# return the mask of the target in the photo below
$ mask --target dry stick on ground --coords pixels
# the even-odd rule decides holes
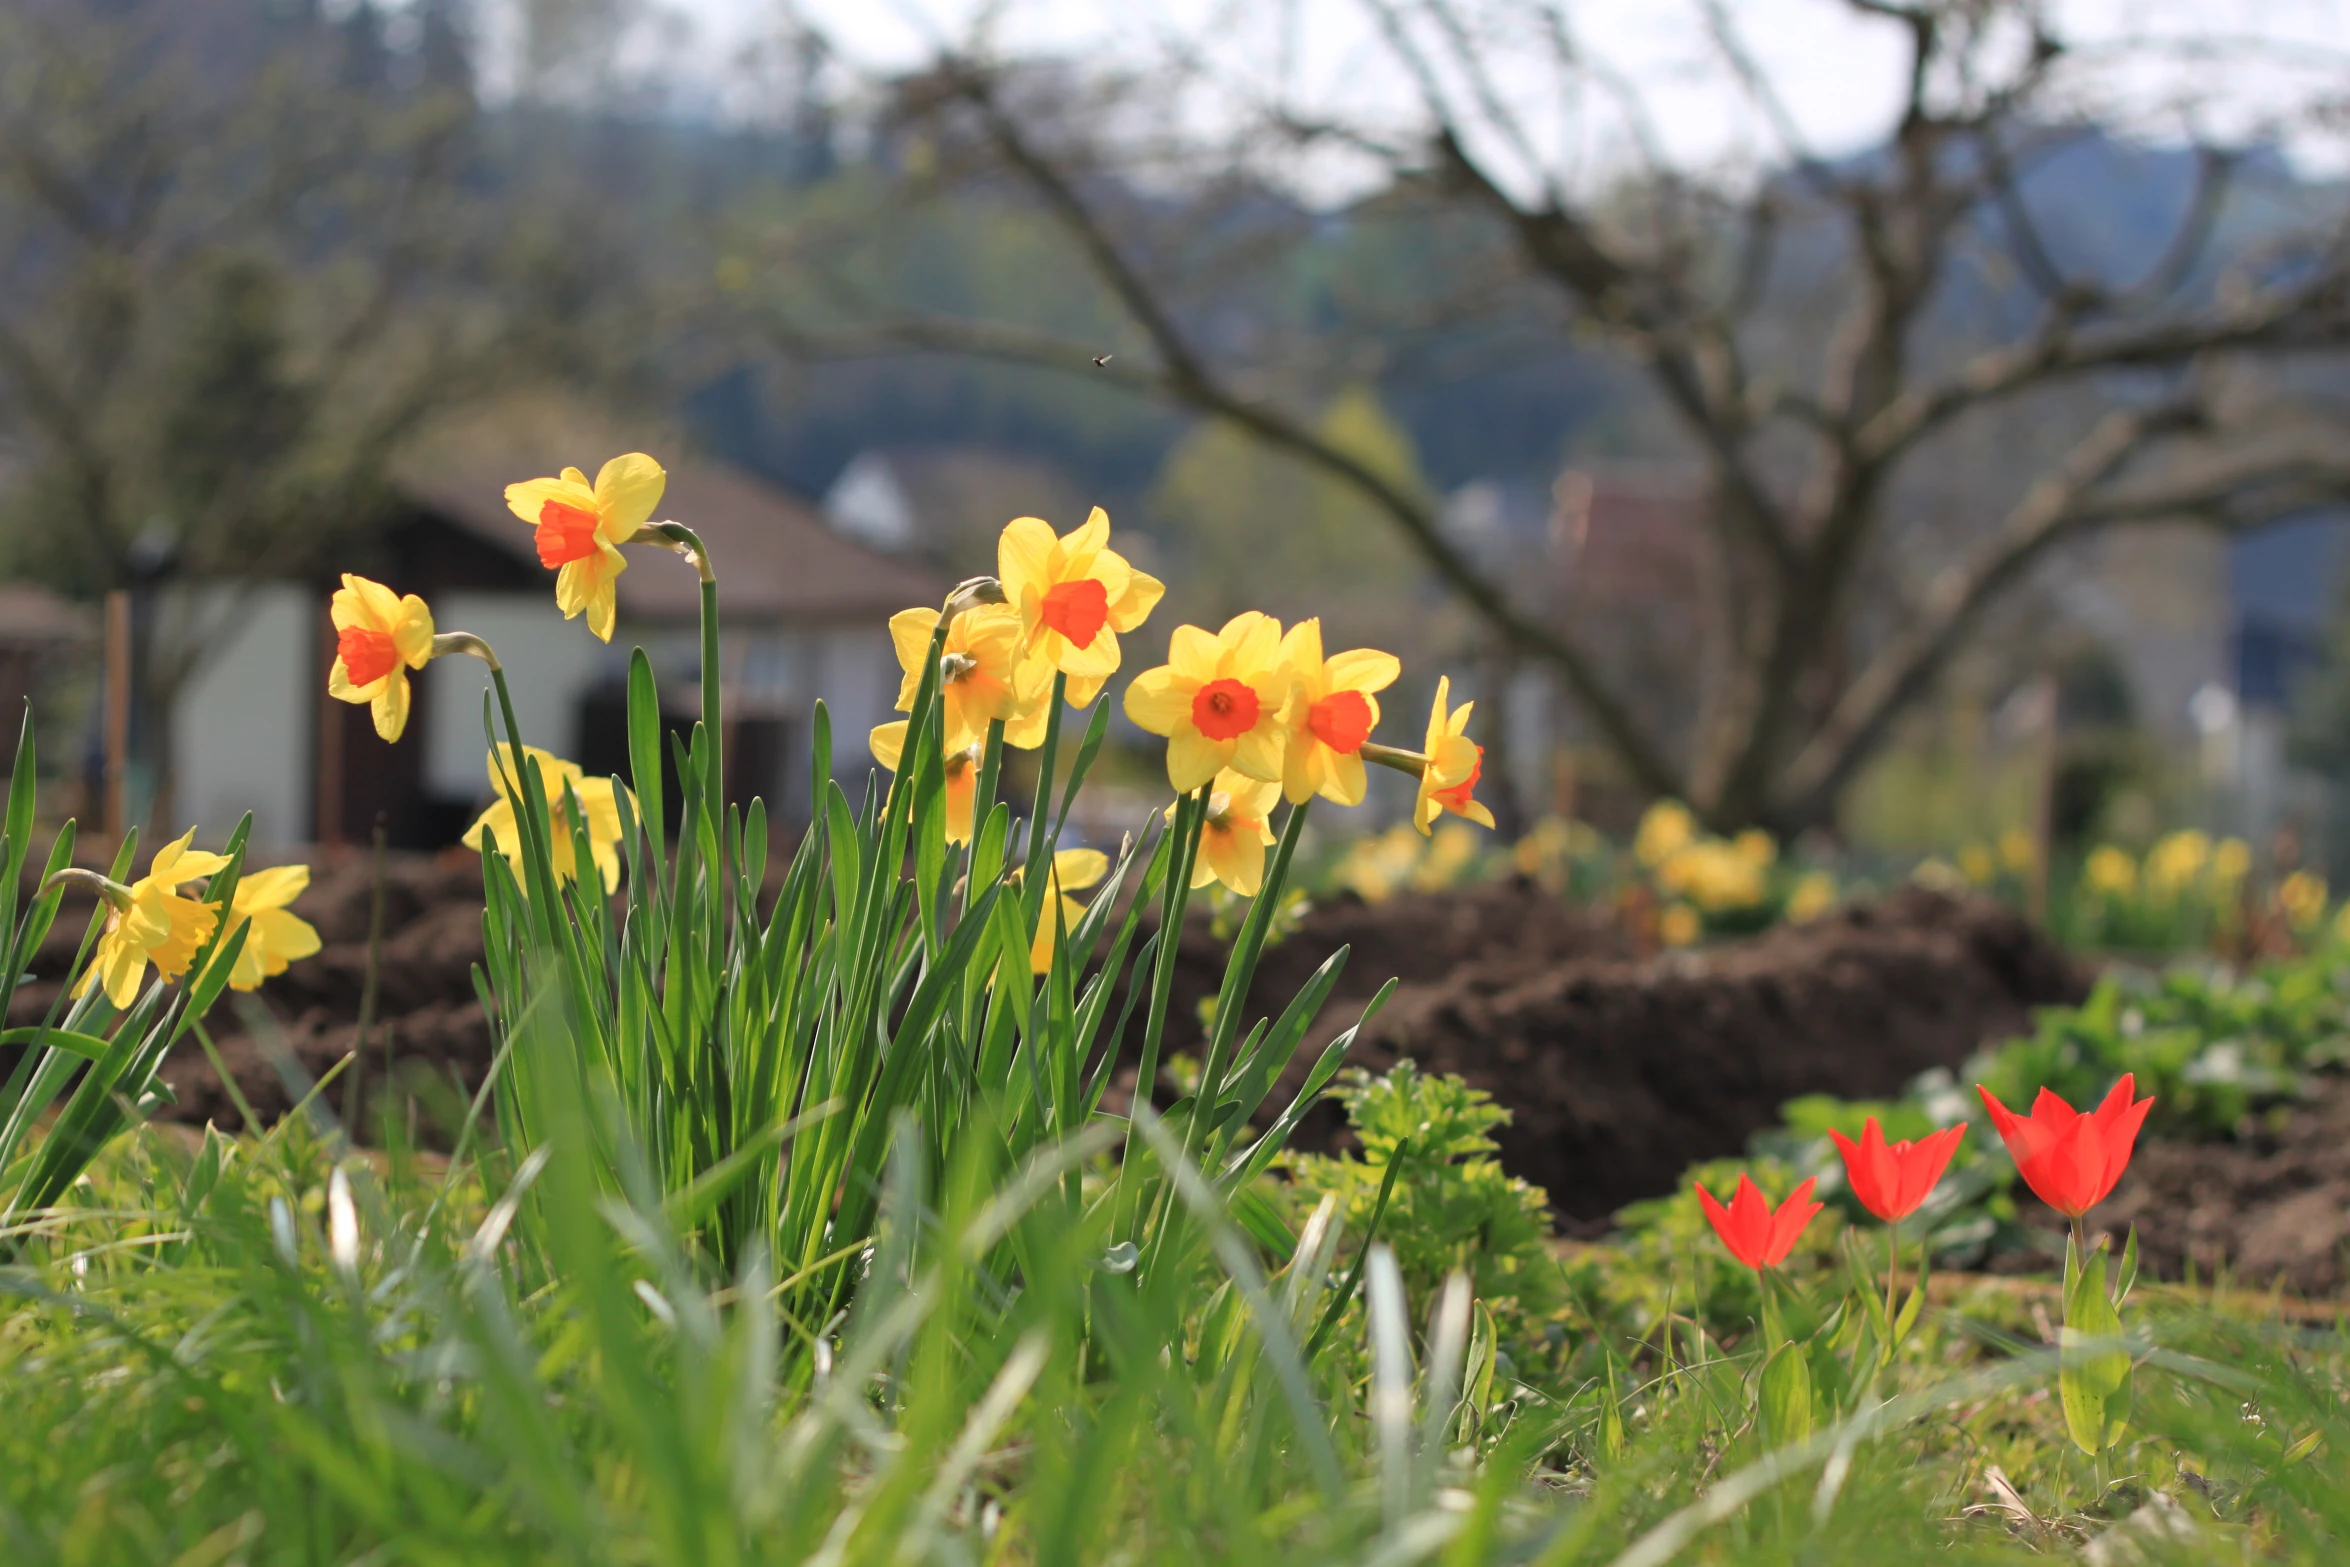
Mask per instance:
[[[1386,160],[1393,180],[1498,227],[1523,273],[1644,374],[1705,468],[1710,497],[1701,517],[1724,648],[1696,718],[1687,761],[1572,627],[1517,600],[1450,542],[1431,499],[1399,487],[1285,408],[1241,390],[1246,371],[1219,366],[1183,328],[1177,295],[1095,196],[1091,151],[1056,156],[1010,103],[1011,72],[954,54],[902,91],[911,117],[960,113],[1063,231],[1151,348],[1097,364],[1100,345],[986,321],[900,314],[837,332],[780,321],[774,335],[788,349],[813,355],[941,350],[1088,375],[1223,420],[1359,492],[1506,645],[1556,671],[1632,782],[1688,799],[1716,826],[1814,824],[1995,607],[2059,546],[2112,529],[2183,518],[2230,531],[2262,526],[2350,494],[2350,460],[2313,420],[2303,442],[2261,440],[2281,419],[2218,394],[2229,366],[2350,347],[2350,235],[2338,215],[2234,257],[2216,279],[2207,275],[2238,160],[2207,147],[2181,215],[2140,276],[2123,282],[2067,273],[2040,232],[2023,183],[2037,165],[2095,130],[2064,124],[2052,82],[2068,51],[2036,11],[2001,13],[2029,38],[2019,57],[1999,53],[2009,38],[1970,10],[1853,0],[1853,10],[1900,30],[1907,47],[1905,102],[1880,156],[1831,164],[1806,148],[1724,5],[1706,12],[1714,45],[1780,136],[1788,175],[1738,192],[1670,167],[1632,89],[1581,51],[1559,6],[1533,0],[1505,9],[1551,50],[1561,81],[1595,79],[1632,122],[1644,167],[1637,200],[1579,197],[1531,155],[1535,142],[1487,73],[1490,44],[1450,0],[1364,0],[1419,92],[1427,134],[1411,147],[1341,123],[1268,115],[1273,132]],[[1988,536],[1944,541],[1938,572],[1872,636],[1860,623],[1870,573],[1885,569],[1904,466],[1966,419],[2086,388],[2120,402],[2026,491]],[[1773,299],[1771,258],[1784,230],[1832,231],[1848,259],[1844,302],[1808,390],[1757,365],[1756,328]],[[1947,367],[1925,363],[1917,347],[1966,252],[1996,230],[2040,304],[2037,322]],[[1778,475],[1764,450],[1795,436],[1806,450],[1796,476]],[[2154,390],[2115,391],[2121,373]]]

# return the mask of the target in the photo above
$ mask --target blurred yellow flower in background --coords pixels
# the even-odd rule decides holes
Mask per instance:
[[[984,604],[958,612],[948,624],[939,661],[945,749],[952,752],[985,740],[991,722],[1006,722],[1006,743],[1030,748],[1042,743],[1051,667],[1023,656],[1019,615],[1006,605]],[[888,628],[903,673],[895,709],[911,714],[924,676],[940,612],[926,607],[906,609],[891,617]]]
[[[187,970],[199,948],[211,937],[218,921],[218,905],[180,896],[177,889],[184,883],[211,877],[229,866],[228,857],[191,849],[194,829],[155,853],[148,874],[126,889],[114,888],[108,895],[108,916],[90,964],[73,989],[78,998],[100,984],[113,1007],[126,1010],[136,1001],[143,972],[151,962],[165,980],[174,980]]]
[[[2248,845],[2241,839],[2231,837],[2221,840],[2215,847],[2212,858],[2213,875],[2220,881],[2229,884],[2240,882],[2251,870],[2252,856]]]
[[[2116,897],[2130,896],[2137,889],[2138,865],[2126,851],[2111,845],[2101,845],[2090,853],[2084,864],[2084,878],[2086,885],[2099,894]]]
[[[1758,828],[1751,828],[1739,833],[1731,842],[1732,851],[1742,860],[1758,869],[1766,868],[1776,862],[1778,851],[1777,845],[1770,833]]]
[[[1702,935],[1702,921],[1696,910],[1685,904],[1676,903],[1665,908],[1659,918],[1658,935],[1666,946],[1679,948],[1694,945]]]
[[[1987,886],[1995,879],[1998,869],[1991,848],[1981,844],[1969,844],[1960,849],[1957,856],[1957,869],[1966,882],[1975,887]]]
[[[2276,903],[2296,929],[2306,929],[2316,924],[2322,917],[2328,902],[2328,891],[2325,879],[2309,871],[2297,871],[2286,877],[2278,886],[2275,895]]]
[[[1072,929],[1086,912],[1086,905],[1067,895],[1071,890],[1085,890],[1098,884],[1108,872],[1109,860],[1101,850],[1080,848],[1056,851],[1048,871],[1048,885],[1030,951],[1032,974],[1041,975],[1049,972],[1063,926]],[[1020,873],[1015,871],[1013,879],[1016,884]]]
[[[666,474],[657,461],[644,453],[628,453],[605,462],[591,486],[581,469],[566,466],[558,476],[537,478],[508,485],[504,495],[511,512],[535,529],[535,545],[543,566],[557,570],[556,601],[567,620],[585,614],[591,632],[608,643],[613,633],[616,613],[616,580],[627,564],[619,549],[649,521],[665,490]]]
[[[1218,881],[1238,896],[1253,897],[1261,890],[1266,847],[1277,841],[1269,826],[1270,811],[1281,796],[1280,786],[1226,768],[1213,779],[1190,883],[1196,889]],[[1178,806],[1170,804],[1165,814],[1172,823]]]
[[[2146,854],[2143,866],[2145,884],[2149,894],[2158,898],[2174,897],[2202,877],[2212,859],[2212,846],[2208,836],[2199,831],[2189,829],[2171,833],[2158,840]]]
[[[974,828],[977,785],[982,759],[982,745],[975,743],[947,752],[942,759],[946,842],[960,844],[970,842]],[[878,764],[894,774],[899,768],[910,721],[902,719],[875,727],[869,735],[869,747]]]
[[[232,990],[255,991],[266,978],[283,973],[291,962],[317,954],[323,944],[316,929],[286,908],[308,886],[311,872],[306,865],[288,865],[241,874],[232,898],[230,938],[241,925],[247,932],[228,980]]]
[[[621,826],[614,783],[609,777],[591,778],[579,766],[536,747],[525,746],[524,755],[536,761],[549,810],[550,858],[558,882],[571,882],[579,876],[571,812],[564,798],[567,785],[584,813],[590,854],[607,894],[616,888],[619,880]],[[502,742],[490,756],[488,770],[496,800],[462,835],[463,846],[481,853],[485,830],[495,834],[498,850],[521,878],[523,850],[515,799],[509,794],[507,775],[511,771],[516,789],[523,783],[510,745]]]
[[[2023,875],[2032,872],[2038,864],[2038,854],[2036,840],[2032,834],[2020,828],[2011,828],[2002,834],[1999,841],[1999,857],[2004,868],[2013,875]]]
[[[1695,838],[1695,823],[1691,813],[1676,800],[1659,800],[1649,806],[1640,820],[1633,844],[1635,858],[1644,866],[1654,868],[1674,853],[1689,844]]]
[[[1026,648],[1050,668],[1069,676],[1065,693],[1072,706],[1089,705],[1107,677],[1121,667],[1118,634],[1138,628],[1165,593],[1162,582],[1133,568],[1123,556],[1108,547],[1110,523],[1105,510],[1095,506],[1081,528],[1058,538],[1049,524],[1035,517],[1016,518],[1003,529],[998,546],[998,577],[1009,608],[1018,616]]]
[[[1840,900],[1835,878],[1825,871],[1813,870],[1801,876],[1790,891],[1785,907],[1786,918],[1797,923],[1808,922],[1830,911]]]

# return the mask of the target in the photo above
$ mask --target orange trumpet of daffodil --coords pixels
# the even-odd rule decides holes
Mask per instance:
[[[940,661],[940,693],[944,711],[945,744],[950,753],[984,741],[991,721],[1005,721],[1007,744],[1031,748],[1042,743],[1050,669],[1023,656],[1019,615],[1005,604],[980,604],[954,614],[949,621]],[[910,713],[917,698],[939,611],[914,607],[892,617],[888,626],[903,674],[896,710]]]
[[[1057,538],[1049,524],[1035,517],[1016,518],[1004,528],[999,541],[998,577],[1008,605],[1019,615],[1025,642],[1032,655],[1068,677],[1065,695],[1073,706],[1089,705],[1107,677],[1120,667],[1119,633],[1138,629],[1165,591],[1162,582],[1136,569],[1108,545],[1110,522],[1104,509],[1095,506],[1081,528]]]
[[[1282,783],[1287,800],[1297,805],[1318,793],[1340,805],[1360,805],[1368,788],[1361,750],[1381,717],[1375,693],[1391,685],[1400,675],[1400,663],[1392,654],[1357,648],[1324,658],[1318,617],[1293,626],[1282,642],[1282,656],[1291,673],[1292,687],[1282,721],[1287,730]]]
[[[1468,740],[1464,733],[1475,704],[1471,701],[1448,713],[1449,677],[1440,677],[1425,738],[1426,762],[1415,801],[1414,822],[1423,834],[1431,834],[1433,823],[1444,813],[1456,814],[1490,829],[1496,825],[1490,811],[1471,794],[1481,775],[1483,748]]]
[[[1228,768],[1265,783],[1281,782],[1285,734],[1280,715],[1289,694],[1290,674],[1281,657],[1281,630],[1277,621],[1256,611],[1246,611],[1214,633],[1187,624],[1174,628],[1168,663],[1140,673],[1124,694],[1125,712],[1142,730],[1168,738],[1167,767],[1171,784],[1180,793],[1200,788]]]
[[[387,742],[396,742],[404,731],[411,705],[408,671],[422,669],[434,654],[434,622],[427,604],[417,595],[400,596],[381,583],[345,572],[330,602],[330,616],[338,634],[336,656],[329,675],[329,694],[345,702],[369,704],[377,734]]]
[[[265,978],[284,973],[291,962],[314,955],[321,950],[321,939],[316,929],[286,908],[309,885],[310,869],[304,865],[290,865],[246,873],[240,877],[232,898],[230,936],[241,926],[247,930],[229,978],[230,988],[246,992],[258,989]]]
[[[504,496],[512,512],[536,529],[536,547],[543,566],[557,570],[556,599],[567,620],[585,613],[590,630],[607,643],[612,637],[616,612],[616,578],[627,566],[618,546],[629,541],[648,523],[664,492],[667,474],[655,460],[644,453],[628,453],[605,462],[591,486],[581,470],[566,466],[558,476],[536,478],[508,485]]]
[[[577,765],[538,748],[524,746],[524,755],[537,763],[549,813],[551,867],[559,883],[572,881],[579,875],[572,816],[565,798],[566,785],[580,805],[593,861],[607,894],[616,888],[620,873],[619,845],[621,828],[615,784],[609,777],[591,778]],[[497,799],[466,831],[460,842],[477,853],[482,851],[484,830],[495,834],[497,849],[520,876],[524,853],[516,798],[509,793],[509,773],[516,789],[522,785],[511,745],[501,742],[490,758],[488,772]]]
[[[972,841],[978,777],[982,761],[982,746],[976,743],[946,753],[943,759],[946,842],[960,844]],[[909,724],[908,720],[898,720],[873,728],[868,739],[871,752],[882,767],[893,773],[899,771]]]
[[[1189,885],[1196,889],[1218,881],[1238,896],[1255,897],[1262,887],[1266,847],[1277,841],[1269,825],[1270,810],[1281,795],[1281,785],[1255,780],[1227,768],[1214,777]],[[1165,815],[1172,824],[1178,807],[1170,805]]]
[[[1056,851],[1049,870],[1047,892],[1032,941],[1030,956],[1032,974],[1041,975],[1049,972],[1062,927],[1073,929],[1086,912],[1086,905],[1066,895],[1070,890],[1085,890],[1101,882],[1109,867],[1108,857],[1099,850],[1081,848]]]
[[[115,1008],[127,1009],[135,1002],[145,967],[152,962],[165,980],[174,980],[187,970],[199,948],[212,936],[218,921],[219,905],[178,895],[181,884],[211,877],[229,865],[227,856],[191,850],[194,828],[153,855],[149,874],[126,888],[107,882],[102,893],[109,907],[106,924],[89,966],[73,988],[77,998],[99,985]]]

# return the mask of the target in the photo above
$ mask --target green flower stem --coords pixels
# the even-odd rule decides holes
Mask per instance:
[[[1146,1104],[1156,1075],[1175,970],[1177,949],[1189,895],[1191,874],[1211,784],[1178,798],[1175,821],[1170,828],[1166,883],[1162,890],[1162,906],[1151,992],[1134,1091],[1135,1103]],[[1112,1233],[1132,1241],[1130,1226],[1138,1220],[1134,1187],[1134,1107],[1130,1104],[1121,1156],[1118,1195]]]
[[[1067,685],[1067,674],[1056,671],[1052,686],[1046,731],[1038,755],[1038,771],[1024,861],[1025,868],[1023,889],[1026,929],[1033,930],[1044,908],[1049,879],[1044,872],[1051,853],[1050,803]]]
[[[1279,905],[1311,803],[1310,798],[1291,807],[1271,865],[1238,935],[1219,995],[1210,1045],[1184,1141],[1185,1157],[1196,1158],[1204,1144],[1207,1129],[1212,1126],[1221,1078],[1238,1043],[1248,995],[1274,913]]]

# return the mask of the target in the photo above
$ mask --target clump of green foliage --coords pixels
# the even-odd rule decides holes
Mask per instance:
[[[1450,1272],[1466,1271],[1478,1297],[1497,1313],[1524,1320],[1547,1313],[1560,1299],[1560,1271],[1546,1244],[1551,1228],[1547,1196],[1541,1189],[1507,1173],[1496,1159],[1491,1130],[1508,1122],[1511,1113],[1454,1075],[1429,1076],[1407,1058],[1382,1077],[1357,1068],[1342,1074],[1332,1093],[1344,1108],[1360,1152],[1290,1156],[1286,1168],[1303,1212],[1325,1193],[1336,1196],[1341,1217],[1356,1234],[1376,1232],[1394,1251],[1407,1289],[1414,1300],[1428,1300]]]

